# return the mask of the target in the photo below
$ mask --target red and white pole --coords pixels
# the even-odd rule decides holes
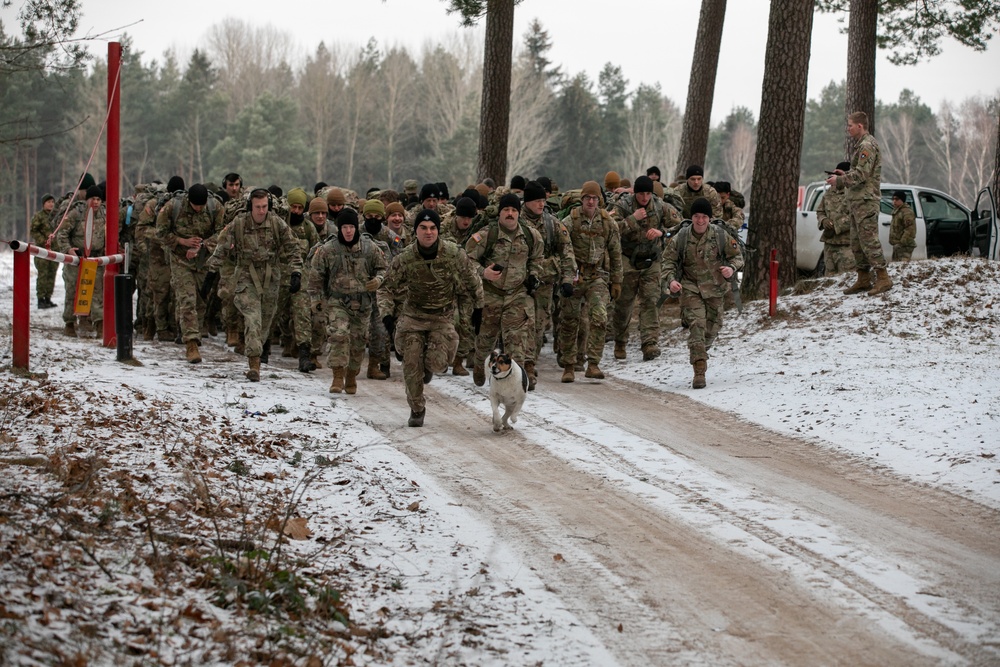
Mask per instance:
[[[120,171],[120,106],[121,84],[121,43],[111,41],[108,45],[108,93],[107,102],[109,111],[107,133],[106,228],[106,238],[105,255],[116,255],[119,251],[119,233]],[[114,278],[119,272],[118,264],[112,264],[105,269],[103,289],[104,296],[103,343],[104,347],[113,347],[117,345],[115,333],[115,318]]]
[[[29,350],[30,298],[30,255],[25,252],[14,252],[14,258],[12,335],[13,333],[12,365],[14,369],[26,372],[28,368]]]

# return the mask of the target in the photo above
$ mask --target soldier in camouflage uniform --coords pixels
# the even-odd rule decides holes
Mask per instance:
[[[418,192],[418,182],[413,179],[408,179],[404,181],[403,192],[403,198],[401,203],[406,212],[414,208],[420,209],[421,201]]]
[[[691,224],[670,238],[663,259],[663,282],[673,294],[680,293],[682,320],[689,323],[689,358],[694,370],[693,388],[704,388],[709,350],[723,324],[724,298],[730,287],[729,280],[743,265],[743,259],[737,241],[721,228],[710,224],[713,208],[706,198],[698,198],[692,204]]]
[[[475,346],[475,333],[472,328],[471,319],[473,304],[469,295],[463,294],[458,297],[455,315],[455,326],[459,336],[458,350],[452,362],[452,374],[458,376],[469,376],[468,371],[465,366],[465,360],[471,356]],[[463,196],[457,200],[453,214],[442,221],[441,238],[453,242],[461,248],[465,248],[473,229],[473,221],[478,213],[475,203],[468,197]]]
[[[366,202],[362,209],[363,222],[364,226],[360,233],[375,242],[383,254],[387,263],[403,249],[401,238],[385,226],[385,207],[380,199],[373,199]],[[378,309],[372,307],[368,330],[369,336],[368,349],[369,361],[366,377],[370,379],[387,380],[390,363],[390,343],[388,334],[378,315]]]
[[[535,331],[534,346],[525,362],[525,369],[529,374],[529,390],[534,390],[537,380],[535,363],[540,354],[545,333],[551,323],[554,295],[557,285],[563,297],[572,296],[576,265],[572,246],[567,228],[546,209],[546,189],[537,181],[529,181],[524,187],[521,219],[537,231],[543,240],[542,260],[539,264],[538,277],[540,284],[534,294],[535,312]]]
[[[414,233],[416,241],[392,260],[384,282],[377,294],[379,313],[388,332],[395,337],[396,349],[402,352],[404,380],[408,404],[411,410],[408,425],[416,428],[423,425],[425,414],[424,384],[430,382],[435,372],[444,372],[457,351],[459,338],[453,324],[456,299],[461,292],[472,292],[474,308],[473,321],[475,327],[482,317],[483,295],[482,283],[474,264],[456,244],[439,238],[441,220],[434,211],[424,210],[418,214]],[[397,323],[397,303],[402,303]]]
[[[311,247],[304,257],[304,265],[308,285],[312,259],[320,244],[326,241],[331,233],[336,234],[336,225],[328,220],[328,205],[325,198],[316,196],[309,204],[309,219],[317,230],[318,236],[318,243]],[[323,353],[326,342],[326,313],[319,309],[313,304],[310,310],[311,331],[310,342],[310,365],[317,369],[321,367],[319,358]]]
[[[206,304],[199,294],[204,284],[207,273],[204,267],[206,259],[215,249],[218,236],[223,226],[223,207],[219,200],[210,196],[206,187],[201,184],[195,184],[188,190],[187,195],[175,197],[164,204],[157,216],[156,223],[156,239],[166,250],[170,265],[171,284],[175,297],[182,339],[186,346],[186,360],[191,363],[200,363],[202,359],[199,352],[202,325],[205,315]]]
[[[388,231],[396,235],[399,239],[401,244],[404,248],[413,241],[413,234],[411,230],[405,227],[405,210],[400,203],[397,202],[386,205],[386,219],[385,226]]]
[[[851,219],[851,247],[854,255],[857,273],[857,282],[843,292],[849,295],[866,291],[870,297],[890,290],[893,283],[886,270],[886,263],[878,233],[878,220],[880,204],[881,162],[878,142],[867,132],[868,118],[864,112],[853,112],[847,118],[847,131],[856,144],[850,163],[850,171],[838,170],[826,180],[829,185],[838,189],[846,189],[847,208]],[[871,273],[873,268],[877,279],[872,284]]]
[[[473,373],[474,381],[477,386],[485,385],[485,360],[500,340],[506,353],[532,376],[535,344],[534,311],[533,295],[540,284],[538,274],[544,251],[543,240],[537,230],[519,221],[521,203],[516,194],[510,193],[501,197],[498,203],[499,219],[476,232],[467,240],[466,251],[472,261],[478,262],[477,271],[482,279],[484,290],[484,302],[481,326],[476,332]],[[527,360],[533,360],[529,370]]]
[[[312,372],[316,367],[311,361],[312,317],[310,298],[303,290],[291,295],[288,281],[283,280],[275,317],[283,346],[282,356],[289,357],[298,356],[299,372]],[[319,243],[319,236],[311,221],[306,220],[305,212],[308,196],[302,188],[293,188],[287,195],[289,211],[286,221],[300,245],[300,254],[303,258],[307,257],[311,248]],[[308,283],[308,266],[304,263],[305,274]]]
[[[166,252],[156,235],[156,222],[159,209],[167,201],[177,196],[184,196],[185,190],[183,179],[178,176],[172,176],[169,180],[165,191],[148,200],[139,216],[136,232],[138,242],[145,245],[146,251],[144,258],[148,268],[147,279],[150,307],[155,324],[157,338],[161,341],[171,341],[175,339],[176,310],[174,297],[171,286],[170,265]]]
[[[824,271],[826,275],[832,276],[855,270],[854,256],[850,246],[850,217],[846,207],[845,191],[830,187],[823,195],[816,209],[818,227],[822,232],[821,239],[824,244]],[[837,169],[846,170],[850,168],[850,162],[842,162],[837,165]]]
[[[309,288],[310,299],[327,314],[330,349],[328,362],[333,371],[333,378],[329,391],[335,393],[356,394],[358,376],[368,337],[369,323],[373,302],[373,294],[383,282],[386,264],[382,251],[372,239],[360,232],[357,213],[351,208],[344,208],[337,217],[338,235],[332,236],[314,253]]]
[[[889,241],[893,248],[893,254],[892,261],[909,262],[915,248],[916,228],[915,214],[906,201],[906,191],[898,190],[893,193],[892,202],[894,209],[891,219]]]
[[[104,255],[106,234],[106,212],[104,204],[104,192],[99,186],[93,185],[86,191],[86,200],[74,203],[64,221],[55,234],[53,249],[58,252],[79,257],[99,257]],[[80,316],[78,323],[74,314],[76,287],[80,267],[66,264],[62,272],[66,295],[63,312],[63,319],[65,323],[64,334],[85,337],[93,337],[102,333],[103,303],[103,288],[104,266],[97,267],[94,289],[91,301],[90,316]],[[86,247],[86,220],[90,211],[94,212],[91,244],[88,253]]]
[[[34,263],[37,273],[36,286],[37,306],[40,310],[55,307],[51,299],[54,289],[55,280],[59,267],[58,263],[35,256]],[[47,193],[42,199],[42,207],[33,217],[30,223],[30,231],[33,244],[40,247],[48,247],[49,237],[53,231],[52,213],[55,207],[55,197]]]
[[[743,226],[745,218],[743,209],[739,206],[731,199],[732,191],[731,184],[725,181],[715,182],[714,186],[719,196],[722,203],[722,214],[721,219],[727,223],[732,229],[738,232]]]
[[[648,361],[661,356],[658,344],[660,330],[658,308],[660,292],[661,255],[666,231],[676,225],[677,212],[674,208],[653,196],[653,182],[648,176],[639,176],[636,180],[633,193],[621,195],[611,212],[618,224],[620,234],[623,270],[622,294],[614,303],[613,328],[615,345],[614,358],[622,360],[627,357],[626,349],[635,301],[639,304],[639,331],[643,360]]]
[[[575,381],[574,369],[578,356],[578,335],[585,306],[589,322],[585,355],[588,362],[585,377],[595,379],[604,379],[604,374],[598,366],[602,357],[608,320],[609,292],[611,300],[617,300],[621,295],[623,269],[619,230],[611,215],[599,206],[601,194],[600,186],[594,181],[587,181],[581,191],[580,206],[574,208],[562,221],[569,233],[578,270],[578,278],[572,296],[561,299],[559,329],[559,364],[564,369],[561,382]]]
[[[698,165],[692,165],[687,168],[685,181],[679,184],[675,191],[683,200],[683,209],[681,213],[684,219],[691,218],[691,205],[695,199],[704,198],[709,201],[713,211],[713,219],[723,219],[722,201],[717,191],[711,186],[704,182],[704,169]]]
[[[299,291],[303,267],[300,244],[286,223],[272,211],[268,191],[257,188],[249,194],[249,210],[238,215],[231,224],[225,227],[219,236],[218,246],[206,265],[210,272],[216,273],[228,261],[234,264],[234,302],[244,319],[245,354],[248,358],[249,369],[246,375],[251,382],[260,381],[260,363],[268,359],[263,358],[264,342],[270,331],[283,271],[286,267],[291,274],[290,290],[293,294]],[[209,283],[219,279],[217,274]],[[203,289],[202,297],[208,293]]]
[[[226,345],[233,347],[236,354],[244,354],[245,348],[243,337],[245,326],[242,316],[235,305],[234,298],[235,284],[234,280],[235,272],[235,265],[231,262],[225,261],[220,268],[220,279],[217,289],[217,297],[221,303],[221,319],[226,332]],[[248,201],[240,175],[236,173],[229,173],[224,177],[223,186],[230,199],[225,203],[224,226],[228,226],[241,214],[247,210]]]
[[[409,228],[413,227],[417,214],[423,210],[433,210],[441,218],[443,214],[439,211],[440,195],[437,183],[425,183],[421,188],[419,196],[421,207],[407,208],[407,214],[405,226]]]

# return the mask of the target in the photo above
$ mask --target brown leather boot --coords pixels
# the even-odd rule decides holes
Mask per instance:
[[[155,325],[155,321],[151,319],[146,321],[143,333],[143,340],[148,342],[154,340],[156,331]]]
[[[858,269],[857,272],[857,278],[855,284],[844,290],[842,294],[851,295],[866,291],[872,286],[870,271]]]
[[[186,360],[190,363],[194,364],[201,363],[202,359],[199,352],[198,342],[194,340],[190,340],[186,342]]]
[[[367,372],[367,378],[377,380],[385,380],[386,378],[385,374],[381,371],[378,360],[369,356],[369,360]]]
[[[249,369],[246,373],[246,378],[252,382],[259,382],[260,378],[260,357],[248,357]]]
[[[344,377],[345,371],[344,367],[333,368],[333,377],[331,385],[329,389],[329,393],[341,393],[344,389]]]
[[[642,352],[644,361],[654,360],[660,356],[661,352],[657,344],[650,342],[642,345]]]
[[[297,356],[297,346],[294,339],[287,337],[289,338],[282,337],[282,357],[286,358],[295,357]]]
[[[469,375],[468,370],[464,366],[463,361],[463,357],[457,353],[452,363],[452,375],[464,377]]]
[[[226,345],[232,347],[237,345],[240,341],[240,332],[236,329],[227,329],[226,336]]]
[[[476,364],[473,369],[473,374],[474,384],[477,386],[484,386],[486,381],[485,367],[484,364]]]
[[[692,387],[696,389],[703,388],[706,386],[705,374],[707,369],[707,360],[699,360],[694,362],[693,366],[694,368],[694,376],[692,384]]]
[[[867,293],[868,296],[874,296],[889,291],[893,286],[893,282],[884,267],[875,269],[876,278],[873,286]]]
[[[564,366],[564,368],[561,380],[562,383],[571,383],[575,381],[574,364],[568,364]]]
[[[76,331],[75,322],[71,321],[65,323],[64,329],[63,331],[64,335],[72,337],[76,337]]]
[[[537,377],[535,369],[535,365],[533,361],[525,361],[524,370],[527,375],[528,383],[528,390],[532,391],[535,389],[537,381]]]
[[[585,374],[585,378],[596,379],[604,379],[605,377],[604,373],[600,369],[598,364],[593,362],[588,362]]]
[[[348,368],[345,374],[344,391],[348,394],[356,394],[357,390],[357,379],[358,371]]]
[[[616,341],[614,349],[614,358],[617,360],[624,360],[627,358],[626,347],[626,342],[622,341],[623,342]]]

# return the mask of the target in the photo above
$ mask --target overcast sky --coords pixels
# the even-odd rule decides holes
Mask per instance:
[[[359,0],[325,3],[290,0],[279,3],[256,0],[217,3],[192,0],[157,1],[83,0],[82,31],[100,32],[135,23],[126,30],[146,59],[161,59],[165,49],[175,48],[183,65],[194,46],[205,46],[208,27],[230,16],[259,25],[269,24],[296,35],[304,56],[322,41],[363,45],[373,36],[383,45],[403,44],[416,56],[425,41],[446,41],[460,31],[458,16],[447,14],[445,0]],[[515,12],[515,42],[520,44],[531,20],[538,18],[554,42],[550,57],[569,74],[586,72],[595,83],[602,66],[610,61],[621,66],[632,90],[639,84],[659,82],[664,93],[684,108],[700,4],[694,0],[612,2],[604,0],[523,0]],[[885,102],[895,101],[903,88],[909,88],[936,111],[944,98],[957,103],[971,95],[1000,95],[1000,46],[995,38],[986,52],[978,53],[947,38],[941,56],[913,67],[894,67],[880,53],[876,81],[876,97]],[[734,106],[746,106],[758,113],[766,42],[769,3],[765,0],[731,0],[728,4],[712,120],[719,122]],[[818,14],[814,23],[808,95],[814,99],[828,82],[845,79],[847,40],[835,16]],[[13,9],[0,12],[6,26],[12,24]],[[93,45],[94,52],[107,55],[105,42]]]

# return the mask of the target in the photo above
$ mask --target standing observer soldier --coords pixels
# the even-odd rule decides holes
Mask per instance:
[[[44,309],[51,308],[57,306],[51,300],[59,263],[38,257],[34,257],[34,263],[37,271],[36,290],[38,309]],[[49,237],[52,233],[52,213],[55,206],[55,199],[53,195],[45,194],[41,201],[42,208],[33,216],[30,225],[30,230],[33,244],[40,247],[47,247]]]
[[[55,251],[79,257],[98,257],[104,255],[106,232],[106,210],[104,204],[104,192],[97,184],[87,188],[85,200],[74,203],[60,228],[56,231],[53,247]],[[90,316],[81,316],[78,322],[74,313],[76,288],[80,266],[65,264],[62,272],[66,295],[63,313],[65,325],[64,334],[72,336],[93,337],[102,331],[104,266],[98,266],[91,301]],[[86,222],[89,210],[93,212],[93,227],[89,253],[86,253]]]
[[[894,209],[891,220],[889,237],[889,241],[893,248],[892,262],[909,262],[916,245],[916,224],[914,212],[906,202],[906,191],[898,190],[893,193],[892,202]]]
[[[384,282],[377,292],[379,313],[390,336],[395,338],[396,350],[402,352],[404,381],[407,399],[411,412],[407,425],[413,427],[422,427],[426,411],[422,385],[430,382],[435,372],[444,372],[456,354],[459,340],[453,321],[457,297],[463,291],[473,293],[473,326],[477,329],[482,317],[483,295],[482,282],[474,265],[464,251],[452,242],[439,239],[440,218],[436,212],[425,209],[418,212],[415,222],[415,241],[392,260]],[[398,321],[395,316],[397,301],[402,303]]]
[[[817,225],[822,232],[821,239],[824,244],[823,258],[825,274],[831,276],[855,270],[854,254],[851,249],[851,221],[847,206],[845,191],[830,187],[824,194],[817,208]],[[840,162],[835,169],[843,172],[850,169],[850,162]]]
[[[220,233],[218,246],[206,265],[210,273],[206,279],[201,292],[203,299],[218,279],[218,271],[228,259],[234,266],[234,305],[244,319],[245,354],[248,358],[247,378],[254,383],[260,381],[260,365],[264,348],[264,340],[269,334],[279,291],[282,267],[287,266],[291,276],[289,291],[294,294],[301,288],[301,275],[303,264],[298,241],[286,223],[272,211],[268,190],[257,188],[250,193],[247,210],[239,215]]]
[[[166,250],[170,265],[171,287],[175,296],[177,314],[180,326],[182,339],[186,346],[186,361],[199,364],[202,360],[198,348],[200,344],[202,323],[205,317],[206,299],[199,298],[207,273],[204,267],[208,255],[214,251],[218,234],[223,228],[224,208],[216,198],[210,197],[207,188],[201,184],[195,184],[189,188],[185,196],[176,196],[164,204],[156,218],[156,238]]]
[[[892,289],[893,283],[887,272],[886,263],[878,233],[881,175],[881,161],[878,143],[867,131],[868,123],[867,113],[858,111],[847,116],[847,132],[857,143],[851,159],[849,172],[839,169],[825,181],[832,187],[846,190],[847,206],[851,220],[851,247],[854,255],[857,273],[856,283],[843,292],[848,295],[866,291],[870,297]],[[873,285],[871,276],[872,268],[877,276]]]
[[[689,358],[694,370],[693,388],[704,388],[706,384],[705,375],[707,368],[708,352],[723,324],[724,299],[729,287],[729,280],[743,265],[743,259],[737,241],[718,225],[710,227],[713,211],[712,206],[706,198],[697,198],[691,205],[691,225],[684,227],[669,240],[663,261],[663,281],[672,293],[680,293],[681,318],[689,324]]]

